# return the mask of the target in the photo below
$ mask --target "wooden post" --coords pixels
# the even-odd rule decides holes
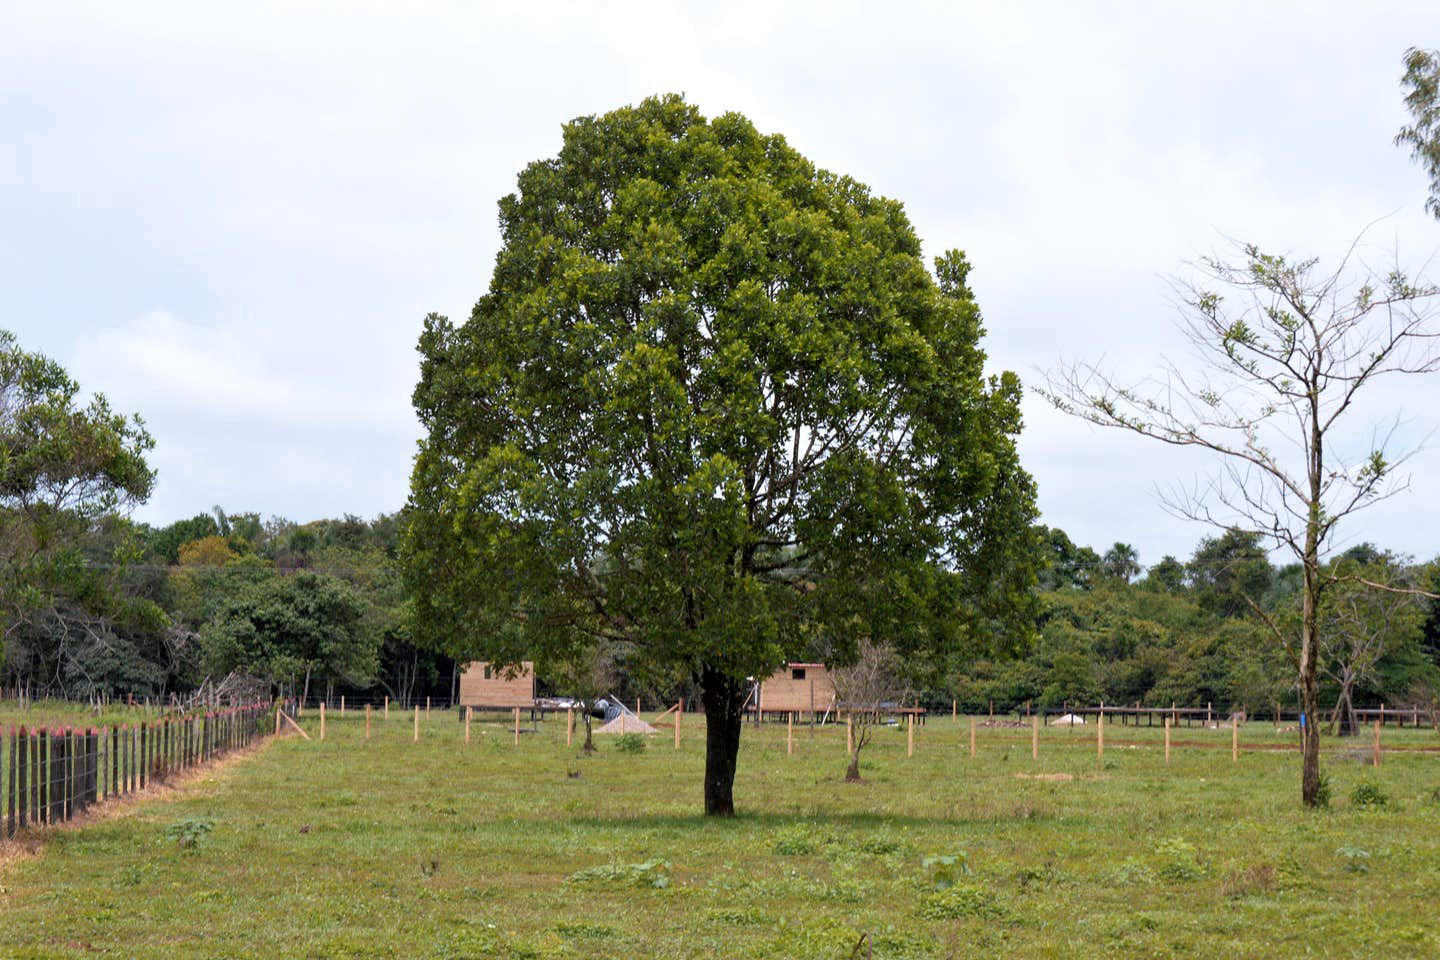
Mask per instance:
[[[793,755],[793,712],[787,711],[787,755]]]
[[[371,736],[371,706],[368,702],[365,707],[365,738],[368,740]]]
[[[637,697],[635,714],[638,720],[641,714],[641,698],[638,694]]]
[[[1212,722],[1212,702],[1208,701],[1207,702],[1206,724],[1208,728]]]
[[[989,699],[989,718],[993,723],[994,715],[994,704],[993,699]]]
[[[322,700],[319,706],[319,718],[320,722],[319,729],[319,740],[323,742],[325,740],[326,726],[326,703]]]
[[[973,715],[969,718],[970,734],[970,756],[972,760],[976,758],[976,719]]]
[[[914,714],[910,712],[907,716],[907,757],[913,757],[914,751]]]
[[[567,747],[572,745],[574,728],[574,714],[573,707],[567,707],[567,718],[566,741]]]
[[[1374,728],[1374,743],[1372,757],[1372,765],[1378,768],[1381,764],[1381,720],[1376,720]]]
[[[517,705],[514,709],[514,742],[517,747],[519,745],[520,735],[520,709]]]
[[[957,709],[958,707],[958,701],[952,698],[952,722],[956,721],[958,717]]]
[[[1038,760],[1038,745],[1039,723],[1039,716],[1035,714],[1032,718],[1032,760]]]
[[[420,712],[418,704],[414,706],[412,736],[412,742],[418,743],[419,739],[419,714]]]
[[[345,695],[342,694],[340,698],[340,713],[343,719],[346,712],[346,700]]]
[[[427,695],[426,699],[425,712],[428,720],[431,710],[431,697]]]
[[[278,736],[280,732],[280,718],[282,707],[277,705],[275,710],[274,725],[274,735]]]
[[[683,697],[678,701],[675,716],[674,743],[674,748],[678,750],[680,748],[681,734],[681,722],[684,711],[684,704]],[[812,698],[813,696],[813,684],[812,686]],[[813,709],[812,711],[812,720],[813,718]]]
[[[1165,762],[1168,767],[1170,762],[1171,748],[1171,718],[1166,716],[1164,726],[1165,731],[1164,736],[1164,744]]]
[[[1097,759],[1103,759],[1104,749],[1104,713],[1102,704],[1097,723]]]
[[[471,741],[471,732],[472,710],[472,706],[465,706],[465,723],[464,742],[468,745]]]
[[[1238,712],[1232,712],[1232,762],[1238,763]]]
[[[387,695],[384,699],[384,709],[383,718],[388,720],[389,706],[389,696]]]

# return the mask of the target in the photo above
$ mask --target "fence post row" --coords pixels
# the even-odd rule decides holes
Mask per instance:
[[[254,742],[266,732],[268,711],[259,704],[203,713],[100,726],[45,728],[10,727],[7,737],[0,733],[0,837],[10,839],[32,826],[60,824],[82,814],[96,803],[124,796],[169,779],[174,772],[208,762]]]

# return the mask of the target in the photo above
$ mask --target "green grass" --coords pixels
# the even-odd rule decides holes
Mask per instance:
[[[1228,731],[1178,730],[1175,739],[1218,748],[1177,747],[1168,769],[1158,748],[1161,731],[1108,726],[1105,758],[1096,757],[1092,730],[1044,731],[1039,763],[1031,760],[1028,730],[980,731],[980,757],[969,760],[966,729],[943,718],[917,730],[917,756],[906,758],[904,731],[882,730],[863,756],[864,785],[844,784],[844,728],[796,732],[796,755],[786,756],[784,726],[745,729],[737,790],[740,818],[716,823],[698,816],[703,759],[700,721],[689,719],[679,753],[664,732],[639,753],[623,754],[606,738],[593,758],[565,747],[563,717],[515,745],[508,725],[478,723],[468,747],[452,714],[435,712],[412,745],[409,715],[375,723],[375,738],[366,742],[360,719],[330,717],[326,743],[288,737],[161,800],[138,804],[112,819],[48,836],[41,855],[12,862],[0,875],[0,957],[533,957],[847,957],[863,932],[874,934],[874,957],[1414,957],[1440,954],[1440,755],[1392,751],[1378,771],[1368,766],[1368,735],[1351,744],[1327,742],[1332,809],[1309,813],[1299,808],[1296,755],[1256,751],[1231,764]],[[1433,731],[1391,731],[1387,745],[1440,746]],[[1243,729],[1242,742],[1294,740],[1256,722]]]

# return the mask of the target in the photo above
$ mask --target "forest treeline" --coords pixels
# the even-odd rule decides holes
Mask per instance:
[[[1103,553],[1072,542],[1062,529],[1044,528],[1047,564],[1041,575],[1037,641],[1021,659],[967,663],[951,693],[966,704],[1059,706],[1065,704],[1213,705],[1266,713],[1277,704],[1294,709],[1295,670],[1288,645],[1276,641],[1296,635],[1301,589],[1299,565],[1273,565],[1256,534],[1232,530],[1203,538],[1187,560],[1167,555],[1145,569],[1132,547],[1118,542]],[[1418,564],[1363,542],[1333,560],[1328,567],[1343,579],[1328,591],[1324,605],[1321,673],[1325,679],[1324,704],[1339,706],[1343,722],[1350,707],[1379,705],[1431,708],[1440,693],[1440,603],[1400,590],[1436,590],[1437,563]]]
[[[429,695],[447,699],[453,688],[453,662],[412,637],[396,554],[401,519],[393,513],[366,520],[353,516],[302,523],[219,509],[160,527],[109,517],[84,539],[78,568],[95,581],[10,638],[5,650],[6,687],[32,694],[167,696],[235,676],[264,679],[263,693],[391,698],[399,702]],[[1091,704],[1202,705],[1267,712],[1276,704],[1293,707],[1294,668],[1269,631],[1285,631],[1297,615],[1299,568],[1273,565],[1255,536],[1234,531],[1202,539],[1188,559],[1167,556],[1145,568],[1132,548],[1118,543],[1102,553],[1074,543],[1061,528],[1040,528],[1047,559],[1037,586],[1040,610],[1034,641],[1015,658],[953,661],[943,676],[916,676],[914,697],[937,706],[955,698],[966,708]],[[1327,703],[1430,708],[1440,694],[1440,603],[1374,589],[1358,582],[1333,590],[1327,612]],[[1417,564],[1362,543],[1335,560],[1334,567],[1370,581],[1435,588],[1437,564]],[[607,665],[610,684],[622,695],[674,696],[626,673],[622,656]]]
[[[12,335],[0,329],[0,631],[3,635],[3,686],[12,695],[78,697],[191,695],[388,697],[403,704],[427,695],[446,701],[455,689],[455,662],[442,653],[454,638],[422,635],[400,567],[405,514],[297,522],[219,509],[160,526],[132,521],[130,509],[148,500],[156,478],[145,457],[154,444],[140,419],[116,414],[99,394],[88,398],[56,362],[22,349]],[[1029,530],[1024,567],[1040,569],[1033,595],[1014,607],[1034,612],[983,647],[1006,653],[991,660],[952,652],[947,659],[906,662],[908,696],[935,705],[1056,707],[1068,703],[1216,705],[1258,711],[1294,703],[1295,670],[1286,643],[1300,632],[1301,569],[1272,564],[1258,535],[1234,530],[1203,538],[1187,560],[1166,556],[1145,568],[1133,548],[1119,542],[1101,553],[1043,525]],[[1440,688],[1440,570],[1363,542],[1328,562],[1319,647],[1326,704],[1346,708],[1380,703],[1430,708]],[[693,679],[632,669],[625,648],[606,642],[587,663],[541,663],[541,684],[562,695],[566,684],[629,697],[694,698]],[[824,658],[825,637],[817,635],[810,656]]]
[[[109,515],[86,532],[37,587],[28,618],[11,629],[4,649],[5,686],[28,696],[186,696],[201,688],[236,694],[321,696],[343,692],[408,701],[428,695],[448,697],[453,685],[453,662],[411,642],[396,559],[397,517],[386,514],[369,521],[350,516],[301,524],[251,513],[228,513],[217,506],[213,511],[158,527]]]

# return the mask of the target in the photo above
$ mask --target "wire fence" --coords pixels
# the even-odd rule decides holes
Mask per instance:
[[[217,759],[271,734],[276,722],[267,703],[196,713],[172,715],[148,721],[94,726],[10,726],[0,736],[0,831],[7,840],[30,828],[57,825],[73,819],[101,802],[127,797],[150,786],[167,782],[176,774]],[[289,713],[286,704],[276,707]]]

